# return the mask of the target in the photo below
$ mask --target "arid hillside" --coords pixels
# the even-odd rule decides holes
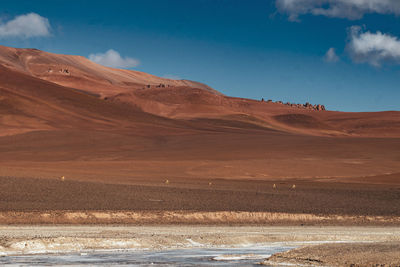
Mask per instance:
[[[52,117],[66,126],[83,116],[98,117],[113,113],[112,118],[106,119],[97,118],[96,123],[109,125],[114,123],[118,114],[123,118],[129,117],[129,113],[142,111],[141,115],[135,116],[136,121],[142,116],[146,117],[149,114],[192,123],[195,129],[211,123],[221,124],[225,128],[230,124],[266,128],[284,132],[324,136],[398,137],[400,133],[400,112],[356,113],[318,111],[309,106],[259,101],[225,96],[204,84],[186,80],[171,80],[136,71],[109,68],[96,64],[81,56],[58,55],[34,49],[19,49],[0,46],[1,88],[1,115],[8,115],[3,121],[12,125],[12,121],[18,121],[15,130],[20,131],[18,124],[24,124],[26,128],[35,129],[33,125],[35,120],[39,130],[50,126],[51,122],[45,123],[49,118],[40,117]],[[80,113],[76,116],[67,116],[69,121],[63,121],[60,113],[62,109],[71,113]],[[42,110],[29,108],[29,104],[38,106],[38,101],[43,101],[47,103]],[[14,115],[18,120],[10,120],[10,112],[19,113]],[[20,120],[21,112],[27,116],[26,121]],[[75,130],[81,126],[74,124]],[[146,118],[144,122],[151,122]]]
[[[190,81],[165,79],[141,72],[108,68],[96,64],[83,57],[53,54],[33,49],[0,48],[0,175],[4,181],[3,190],[11,193],[0,198],[0,210],[61,208],[66,209],[79,209],[71,203],[58,198],[73,200],[80,186],[85,197],[93,186],[110,192],[88,198],[79,199],[89,209],[106,209],[109,202],[111,208],[146,209],[237,210],[248,210],[281,212],[335,212],[351,214],[396,214],[395,208],[388,203],[399,203],[397,188],[400,183],[400,111],[360,113],[340,112],[316,109],[311,106],[278,103],[225,96],[204,84]],[[124,204],[115,199],[115,194],[121,190],[121,184],[135,186],[124,193]],[[291,184],[297,184],[300,199],[292,198]],[[274,183],[283,188],[284,196],[271,189]],[[144,205],[139,204],[147,198],[155,200]],[[32,186],[32,178],[44,179]],[[323,196],[330,204],[321,206]],[[68,183],[58,184],[63,175]],[[147,193],[131,195],[130,190]],[[352,185],[336,186],[338,182]],[[367,202],[371,209],[362,207]],[[223,203],[217,200],[223,195]],[[184,196],[186,200],[182,202],[180,196]],[[289,199],[287,203],[282,203],[283,199]],[[108,187],[103,184],[115,184]]]

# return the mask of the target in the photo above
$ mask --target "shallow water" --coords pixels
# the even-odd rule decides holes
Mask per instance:
[[[56,254],[25,255],[11,256],[4,256],[0,258],[0,265],[17,266],[51,266],[55,265],[72,266],[102,266],[119,265],[142,266],[255,266],[264,259],[275,253],[285,251],[294,248],[289,246],[278,246],[273,245],[266,246],[231,248],[197,248],[173,250],[151,251],[88,251],[84,253]]]

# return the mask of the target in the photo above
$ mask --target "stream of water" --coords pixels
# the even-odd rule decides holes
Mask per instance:
[[[275,253],[285,251],[294,248],[293,246],[272,245],[270,246],[254,246],[235,248],[203,248],[173,249],[156,251],[152,250],[139,251],[135,250],[99,251],[89,251],[77,253],[18,255],[0,257],[0,265],[15,266],[52,266],[56,265],[61,266],[118,266],[122,265],[137,266],[259,266],[258,264],[266,258]]]

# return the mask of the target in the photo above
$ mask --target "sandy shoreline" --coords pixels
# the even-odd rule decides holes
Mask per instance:
[[[124,226],[120,225],[108,226],[103,225],[87,226],[56,225],[52,226],[39,225],[33,226],[4,226],[0,226],[0,251],[1,255],[70,252],[78,252],[88,250],[117,249],[171,249],[231,246],[244,246],[266,244],[289,244],[300,246],[330,242],[400,242],[400,228],[396,227],[304,227],[294,226],[290,227],[240,226],[205,226],[171,225],[149,226]]]

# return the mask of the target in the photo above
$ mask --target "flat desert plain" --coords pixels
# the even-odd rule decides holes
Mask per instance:
[[[349,223],[398,223],[400,210],[399,139],[393,138],[315,137],[274,133],[260,130],[233,133],[228,132],[192,134],[185,136],[162,136],[153,137],[107,132],[79,132],[59,130],[50,132],[34,132],[0,137],[1,183],[0,221],[11,224],[14,219],[6,219],[10,212],[59,213],[72,211],[133,212],[192,212],[243,212],[270,213],[297,214],[336,217],[344,224],[349,217]],[[26,222],[42,222],[30,214]],[[229,216],[217,222],[222,223],[231,222]],[[59,215],[54,222],[65,222]],[[330,220],[318,220],[313,223],[326,223]],[[263,223],[263,219],[255,219],[254,223]],[[157,216],[154,222],[163,223]],[[94,222],[89,215],[87,223]],[[42,223],[52,223],[44,218]],[[123,221],[134,223],[136,219]],[[25,222],[20,216],[19,223]],[[183,220],[176,217],[176,222]]]

